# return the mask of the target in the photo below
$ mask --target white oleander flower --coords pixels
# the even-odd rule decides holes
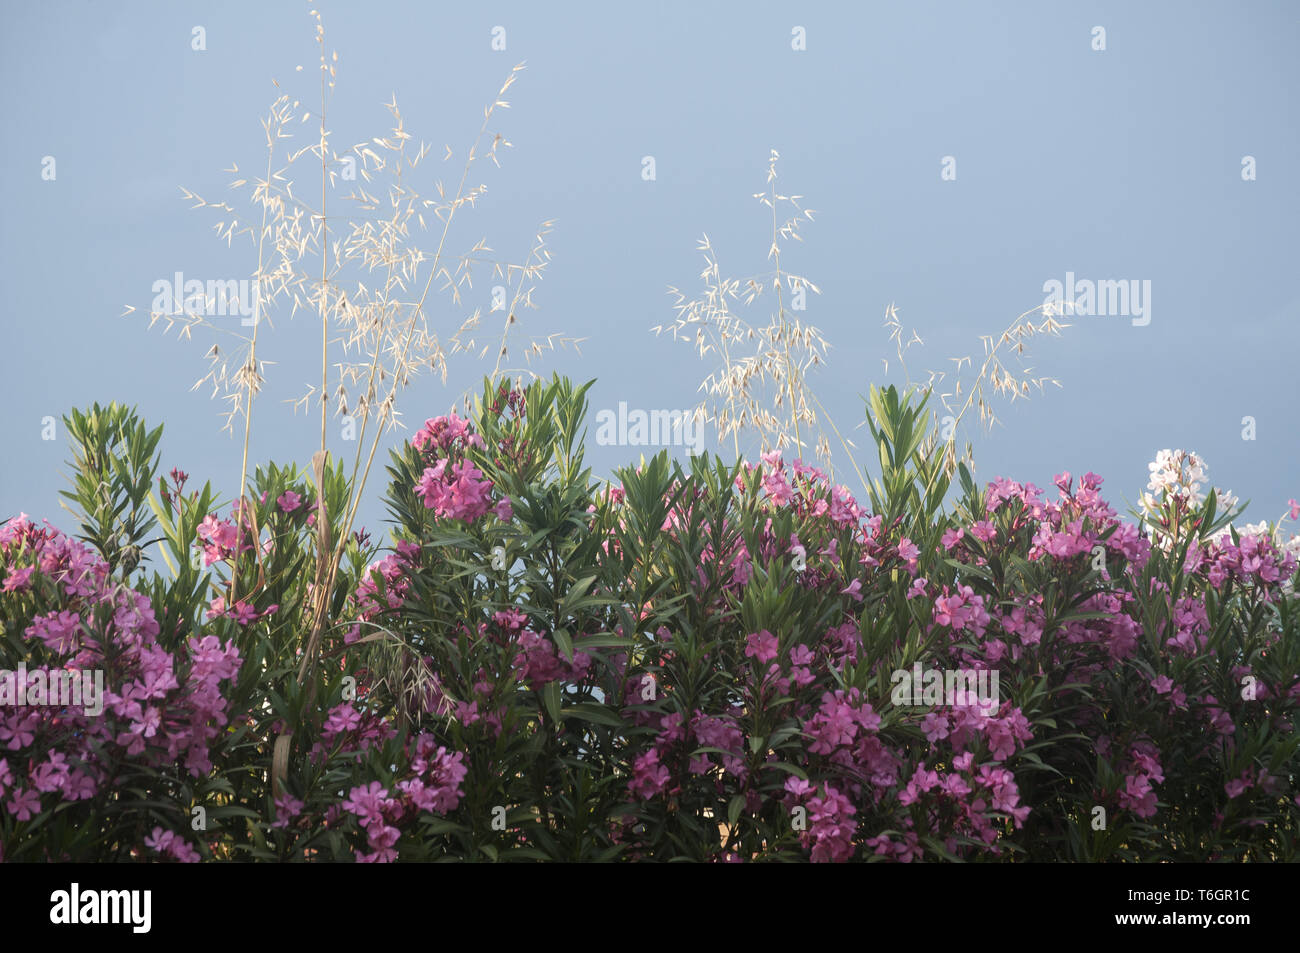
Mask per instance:
[[[1216,506],[1219,513],[1224,513],[1234,508],[1240,499],[1229,491],[1215,488]]]

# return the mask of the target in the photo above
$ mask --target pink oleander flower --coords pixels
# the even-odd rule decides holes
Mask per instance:
[[[0,588],[0,592],[13,592],[26,590],[30,585],[30,578],[35,571],[35,567],[27,567],[11,571],[5,578],[4,584]]]
[[[382,819],[384,809],[388,803],[388,792],[379,781],[372,781],[368,785],[353,787],[348,793],[348,799],[342,802],[343,809],[361,818],[363,822]]]
[[[155,826],[152,832],[145,840],[145,845],[157,852],[163,853],[169,851],[172,843],[176,838],[175,832],[169,830],[165,830],[160,826]]]
[[[949,736],[949,730],[948,716],[940,711],[932,711],[925,715],[921,723],[921,729],[926,738],[932,745]]]
[[[337,736],[360,728],[362,721],[361,715],[350,702],[344,702],[331,709],[323,728],[327,743]]]
[[[831,490],[829,513],[832,523],[837,527],[843,527],[856,524],[861,515],[861,509],[847,487],[841,485],[835,487]]]
[[[991,620],[985,608],[983,596],[975,594],[971,586],[958,586],[956,593],[950,593],[948,587],[944,586],[941,595],[934,600],[933,624],[937,626],[948,626],[955,632],[968,631],[977,636],[982,636]]]
[[[745,733],[731,716],[719,717],[708,716],[697,710],[691,722],[691,729],[700,746],[717,748],[728,753],[719,757],[724,771],[742,780],[748,775],[744,760]],[[690,769],[695,774],[706,774],[710,768],[709,755],[704,754],[692,759]],[[661,747],[671,743],[680,732],[670,728],[661,733],[655,744]]]
[[[779,650],[779,642],[773,634],[765,629],[760,632],[750,634],[746,640],[745,656],[754,658],[761,663],[769,662],[777,657]]]
[[[659,753],[652,749],[637,758],[634,763],[632,777],[628,785],[629,791],[642,800],[647,800],[665,791],[671,779],[668,769],[659,763]]]
[[[841,863],[850,859],[854,850],[852,839],[856,829],[856,822],[852,819],[857,811],[850,800],[827,784],[821,796],[812,797],[808,802],[809,820],[809,830],[800,835],[805,846],[811,846],[811,859],[814,863],[831,862]]]
[[[273,829],[287,829],[289,823],[298,817],[305,806],[303,801],[295,798],[287,793],[283,793],[275,798],[276,820],[269,826]]]
[[[1230,799],[1234,799],[1242,795],[1253,786],[1253,782],[1249,779],[1249,772],[1244,772],[1240,778],[1228,782],[1225,786],[1225,792]]]
[[[523,630],[518,637],[519,651],[513,659],[512,666],[520,679],[528,684],[530,688],[539,689],[552,682],[559,680],[579,682],[586,678],[591,665],[591,658],[587,653],[575,650],[571,664],[557,651],[554,643],[543,635],[529,630]]]
[[[469,429],[470,421],[460,418],[454,411],[448,416],[442,416],[426,420],[424,427],[411,438],[412,447],[429,452],[440,450],[450,450],[457,441],[470,442],[478,435],[471,435]],[[480,439],[475,443],[481,443]]]
[[[1003,704],[1004,711],[984,722],[985,735],[990,749],[990,756],[996,761],[1004,761],[1012,756],[1018,748],[1023,748],[1025,742],[1033,739],[1028,720],[1020,709],[1010,707],[1010,701]]]
[[[784,471],[780,470],[775,470],[764,475],[761,482],[768,499],[777,506],[783,506],[789,504],[794,499],[794,493],[787,481]]]
[[[155,826],[151,834],[145,840],[145,845],[155,851],[183,863],[196,863],[200,859],[198,853],[173,831],[165,830],[159,826]]]
[[[417,494],[423,499],[425,507],[434,510],[438,517],[455,519],[468,522],[480,518],[490,509],[489,501],[492,485],[470,461],[462,460],[448,467],[447,459],[441,459],[434,465],[425,469],[416,487]]]
[[[48,649],[59,654],[69,653],[76,643],[81,620],[79,615],[66,609],[35,618],[24,634],[29,638],[40,639]]]
[[[1157,808],[1157,797],[1151,787],[1150,781],[1147,776],[1141,774],[1126,777],[1124,789],[1120,793],[1120,806],[1133,811],[1136,816],[1143,818],[1149,818],[1155,815]]]
[[[15,790],[13,796],[7,806],[9,813],[15,815],[18,822],[28,821],[40,811],[40,797],[37,791],[19,788]]]
[[[291,491],[285,491],[282,495],[277,498],[277,503],[285,514],[292,512],[301,506],[302,502],[301,496],[295,492]]]
[[[815,655],[807,645],[801,643],[790,650],[789,655],[791,681],[800,687],[805,687],[815,682],[816,678],[811,670],[816,660]]]
[[[796,800],[801,801],[805,799],[815,791],[814,786],[809,782],[791,775],[786,780],[784,784],[784,789]]]

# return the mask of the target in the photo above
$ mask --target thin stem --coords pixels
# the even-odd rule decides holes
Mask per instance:
[[[794,373],[790,350],[790,343],[785,321],[782,275],[780,267],[780,247],[778,241],[779,231],[776,204],[775,173],[771,172],[769,195],[772,210],[773,232],[772,252],[775,262],[775,278],[778,302],[778,332],[782,337],[785,359],[785,372],[788,398],[790,402],[791,419],[794,431],[796,449],[802,456],[802,448],[794,386]]]
[[[256,353],[258,334],[261,321],[261,301],[264,266],[264,249],[274,150],[274,140],[268,122],[268,154],[266,172],[267,191],[263,198],[262,227],[259,231],[254,309],[254,328],[250,345],[249,362],[252,374],[256,374]],[[242,515],[247,484],[248,456],[251,432],[251,418],[255,393],[253,389],[255,378],[250,376],[245,380],[248,393],[245,414],[245,428],[242,451],[240,488],[238,497]],[[229,603],[232,608],[237,600],[237,566],[238,552],[232,565]],[[259,544],[254,540],[255,547]]]
[[[374,434],[364,470],[359,483],[355,483],[342,528],[332,548],[332,554],[325,572],[320,592],[316,593],[313,615],[311,640],[299,672],[299,683],[304,680],[311,661],[310,654],[317,650],[314,643],[328,607],[328,595],[333,589],[338,569],[380,441],[382,428]],[[414,333],[417,318],[421,314],[434,278],[439,272],[444,250],[455,213],[462,201],[469,172],[476,158],[477,148],[485,133],[500,96],[510,85],[516,72],[523,67],[516,66],[507,80],[493,105],[485,110],[485,117],[469,153],[455,197],[448,207],[443,231],[431,263],[429,275],[419,301],[415,304],[395,366],[400,367],[404,364]],[[396,374],[388,394],[380,405],[381,422],[391,411],[391,406],[401,376]],[[374,364],[368,385],[373,385]]]
[[[321,43],[321,100],[320,123],[321,195],[320,217],[322,228],[321,317],[322,339],[321,390],[321,419],[320,450],[326,451],[328,344],[328,271],[329,247],[326,211],[327,183],[328,179],[325,124],[326,114],[326,81],[327,69],[322,38]]]

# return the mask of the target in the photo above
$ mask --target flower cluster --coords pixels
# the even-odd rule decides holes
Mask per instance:
[[[175,654],[158,644],[159,625],[147,596],[109,580],[107,565],[95,554],[51,527],[38,528],[22,515],[0,527],[0,572],[4,581],[0,615],[20,633],[26,654],[14,659],[0,644],[0,668],[7,672],[0,689],[0,745],[10,753],[0,769],[0,802],[21,823],[58,804],[114,796],[115,786],[128,782],[119,765],[164,772],[176,766],[195,779],[212,770],[211,752],[230,718],[225,690],[239,672],[242,660],[235,646],[212,635],[192,635]],[[151,846],[180,860],[190,859],[191,847],[164,837]]]
[[[557,652],[555,644],[545,636],[526,629],[518,634],[519,651],[512,664],[520,680],[535,690],[557,680],[580,682],[586,677],[591,665],[591,657],[583,651],[574,651],[572,661],[567,660]]]
[[[240,525],[235,519],[225,520],[218,519],[215,514],[209,514],[198,527],[197,536],[201,543],[204,555],[203,562],[205,567],[217,562],[231,560],[241,553],[251,551],[253,547],[251,531],[247,525]]]
[[[997,478],[979,495],[980,507],[935,533],[932,553],[901,525],[867,513],[813,468],[768,452],[759,467],[746,465],[734,485],[756,493],[756,512],[733,517],[758,528],[743,552],[744,572],[720,572],[711,524],[693,516],[708,501],[675,481],[665,530],[674,541],[705,540],[695,577],[700,589],[734,593],[712,610],[746,602],[750,582],[775,577],[793,592],[837,597],[842,620],[811,632],[795,618],[737,633],[707,677],[730,684],[725,705],[688,710],[665,691],[674,669],[625,679],[623,716],[650,735],[628,755],[627,793],[644,812],[661,803],[669,811],[712,790],[742,816],[764,816],[773,779],[785,771],[783,811],[802,809],[798,826],[779,818],[812,860],[843,861],[863,851],[896,861],[919,860],[937,839],[947,856],[1005,855],[1004,845],[1032,823],[1037,806],[1023,801],[1024,774],[1043,759],[1021,760],[1028,745],[1041,750],[1068,730],[1095,732],[1116,718],[1111,686],[1121,671],[1146,686],[1156,729],[1174,717],[1200,717],[1211,738],[1230,738],[1243,713],[1207,692],[1192,694],[1197,676],[1146,675],[1145,624],[1154,615],[1164,668],[1180,656],[1206,660],[1212,624],[1204,594],[1232,581],[1268,601],[1296,574],[1296,559],[1266,534],[1206,539],[1191,548],[1186,569],[1193,581],[1177,595],[1159,578],[1140,586],[1153,546],[1137,527],[1122,521],[1102,496],[1100,475],[1057,475],[1055,500],[1032,484]],[[894,586],[919,618],[921,638],[940,633],[947,641],[929,642],[936,664],[996,672],[1009,685],[1052,685],[1071,710],[1071,722],[1005,700],[897,708],[842,679],[861,679],[865,639],[898,652],[906,644],[902,632],[871,633],[852,606],[892,606],[888,593]],[[1143,737],[1130,742],[1112,767],[1124,780],[1116,793],[1095,776],[1079,779],[1080,795],[1149,821],[1160,813],[1156,786],[1165,781],[1158,742]],[[1203,460],[1172,457],[1161,464],[1159,486],[1169,488],[1180,465],[1184,483],[1204,479]],[[735,827],[723,825],[715,859],[737,860]],[[646,849],[635,826],[619,825],[612,835],[633,854]],[[1047,600],[1040,578],[1079,594],[1071,606]],[[1233,799],[1249,795],[1254,774],[1237,772],[1224,791]],[[1203,771],[1232,749],[1201,744]],[[663,702],[647,705],[646,680],[654,677]],[[675,646],[676,635],[660,628],[654,645]],[[1111,757],[1104,738],[1087,758]],[[1274,697],[1271,687],[1258,680],[1257,698]],[[1039,824],[1051,825],[1054,807],[1044,807]],[[1067,758],[1053,763],[1056,770],[1077,770]],[[1005,568],[1012,558],[1027,568],[1008,574]],[[1300,677],[1286,683],[1300,699]],[[1235,684],[1252,675],[1245,669],[1232,675]],[[876,683],[888,680],[876,661]]]
[[[1155,462],[1142,519],[1152,536],[1117,517],[1095,473],[1056,475],[1048,489],[999,477],[979,488],[968,479],[950,513],[917,452],[880,456],[907,464],[871,487],[869,508],[815,467],[768,451],[757,465],[684,467],[661,456],[621,473],[622,486],[593,485],[565,428],[581,417],[558,381],[528,394],[490,384],[476,425],[453,414],[432,418],[395,457],[388,501],[398,524],[391,553],[375,561],[362,533],[340,567],[343,615],[322,620],[327,639],[314,666],[305,665],[283,606],[302,606],[318,583],[299,569],[311,552],[300,531],[321,510],[276,471],[260,484],[259,524],[274,533],[250,561],[258,520],[220,519],[194,497],[174,511],[205,551],[242,597],[210,599],[207,583],[132,589],[83,545],[20,517],[0,528],[0,703],[71,675],[104,674],[101,714],[71,703],[0,705],[0,851],[53,857],[65,849],[47,816],[87,817],[124,792],[193,791],[218,777],[245,824],[224,826],[198,843],[153,822],[105,828],[101,838],[125,856],[190,862],[202,856],[385,862],[439,857],[849,861],[1129,859],[1294,859],[1300,800],[1289,765],[1300,720],[1300,616],[1293,601],[1300,542],[1265,524],[1230,532],[1230,494],[1201,497],[1207,466],[1197,455],[1166,451]],[[1080,825],[1100,806],[1119,835],[1089,836]],[[901,694],[890,688],[925,669],[925,690]],[[529,500],[516,516],[504,487]]]
[[[415,740],[409,763],[409,776],[393,784],[394,796],[378,781],[353,787],[341,805],[343,810],[355,817],[365,834],[369,851],[355,850],[356,860],[363,863],[386,863],[398,860],[396,845],[402,834],[402,826],[421,812],[445,815],[455,810],[464,794],[461,785],[467,773],[463,752],[451,753],[428,735],[421,735]]]
[[[410,573],[418,566],[420,546],[405,540],[397,540],[394,552],[370,565],[352,595],[352,613],[359,621],[350,627],[344,638],[346,644],[355,643],[363,635],[362,622],[373,623],[382,615],[403,605],[410,587]],[[381,583],[383,588],[382,599],[380,591]]]
[[[470,430],[469,423],[453,414],[430,419],[412,439],[411,444],[435,462],[425,468],[415,488],[426,508],[434,510],[436,516],[468,522],[478,520],[491,510],[501,521],[509,521],[513,515],[509,498],[503,498],[493,505],[492,499],[493,485],[464,454],[468,447],[484,448],[482,437]]]

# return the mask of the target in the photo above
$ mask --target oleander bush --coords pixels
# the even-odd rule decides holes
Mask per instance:
[[[1276,523],[1236,526],[1237,500],[1206,485],[1205,463],[1192,453],[1161,451],[1137,510],[1121,518],[1095,474],[1060,474],[1050,490],[1001,478],[977,486],[970,443],[958,454],[958,426],[1057,381],[1012,368],[1036,337],[1061,332],[1062,302],[1035,307],[954,365],[956,381],[871,389],[864,402],[868,455],[845,441],[809,382],[829,344],[801,315],[803,295],[820,290],[781,256],[813,214],[778,188],[774,150],[762,193],[764,271],[744,278],[723,274],[707,237],[701,296],[677,294],[676,319],[662,328],[709,360],[697,414],[730,452],[672,459],[664,452],[598,480],[584,463],[588,385],[507,365],[579,343],[556,333],[517,340],[549,255],[542,221],[521,261],[499,260],[476,232],[459,255],[450,250],[511,142],[498,126],[521,63],[488,104],[459,171],[444,183],[390,101],[391,128],[337,153],[332,134],[338,59],[313,8],[320,87],[278,91],[261,125],[266,151],[232,163],[231,201],[181,194],[218,218],[217,238],[241,243],[256,306],[251,324],[218,324],[189,284],[155,300],[148,319],[183,338],[213,332],[205,383],[227,402],[226,427],[243,438],[236,493],[162,465],[162,432],[117,403],[72,411],[64,420],[72,446],[67,532],[21,515],[0,522],[0,859],[12,861],[918,861],[1295,861],[1300,830],[1300,611],[1295,592],[1300,541]],[[284,346],[321,355],[320,378],[297,403],[320,416],[320,447],[306,466],[248,460],[277,318],[320,321]],[[491,369],[471,410],[431,418],[389,458],[384,496],[392,530],[375,538],[354,523],[411,383],[463,358]],[[849,455],[865,499],[834,479],[831,432]],[[892,304],[885,315],[901,373],[913,343]],[[485,270],[498,282],[488,329],[471,291]],[[330,407],[350,443],[350,460],[330,456]]]
[[[964,463],[950,473],[926,395],[872,388],[864,410],[877,449],[867,499],[858,500],[814,467],[771,451],[758,462],[658,455],[601,482],[584,465],[585,387],[556,377],[520,388],[488,378],[469,418],[433,417],[390,459],[385,500],[394,525],[383,550],[362,531],[348,537],[332,586],[319,556],[340,544],[351,488],[341,465],[257,467],[244,500],[227,510],[179,469],[160,479],[160,435],[117,404],[69,415],[75,537],[19,516],[0,529],[0,844],[5,860],[201,860],[1188,861],[1295,860],[1300,811],[1296,774],[1300,719],[1300,609],[1295,594],[1297,540],[1265,524],[1238,530],[1221,491],[1201,492],[1205,463],[1183,452],[1160,455],[1137,521],[1121,519],[1103,495],[1101,476],[1060,474],[1052,492],[1001,478],[977,487]],[[101,706],[24,703],[60,672],[103,673]],[[984,674],[996,691],[966,698],[899,690],[914,672]]]

